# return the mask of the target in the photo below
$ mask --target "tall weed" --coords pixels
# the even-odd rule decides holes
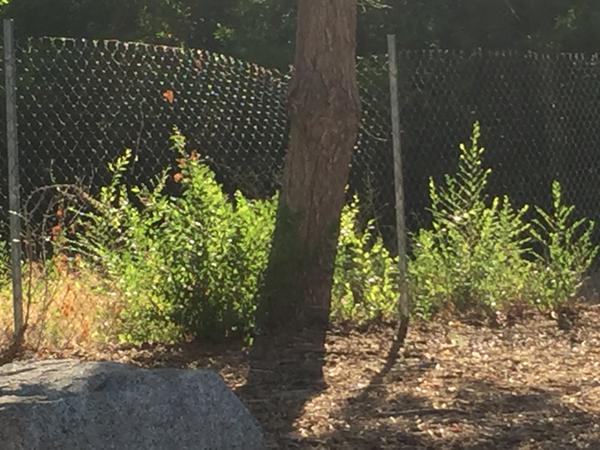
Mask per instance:
[[[398,263],[397,258],[393,257],[386,248],[381,237],[376,235],[374,228],[374,220],[369,221],[365,229],[360,228],[358,217],[360,209],[359,199],[355,196],[352,202],[344,208],[342,213],[337,255],[335,264],[333,289],[332,294],[332,316],[338,320],[368,321],[380,318],[388,318],[393,317],[396,304],[398,280]]]
[[[556,180],[552,185],[552,211],[547,212],[540,208],[536,208],[538,217],[533,221],[532,234],[534,240],[544,249],[542,253],[536,255],[538,270],[535,275],[533,282],[537,294],[536,303],[543,307],[552,308],[560,307],[565,301],[573,298],[582,284],[585,276],[598,254],[599,248],[591,242],[595,222],[585,219],[578,219],[574,217],[575,206],[564,204],[561,186]]]
[[[9,282],[9,274],[10,270],[9,259],[9,253],[8,246],[6,242],[0,239],[0,288]]]
[[[546,214],[541,208],[535,208],[538,218],[533,221],[526,220],[527,204],[518,210],[513,207],[508,197],[487,198],[486,191],[491,170],[483,165],[484,148],[479,146],[480,126],[475,122],[470,146],[460,144],[459,162],[456,174],[446,176],[441,187],[430,179],[429,194],[431,203],[432,227],[421,230],[412,237],[413,257],[409,264],[410,285],[416,314],[427,319],[443,308],[474,309],[490,314],[513,303],[526,301],[544,307],[555,307],[572,297],[599,250],[591,242],[592,223],[584,219],[572,221],[574,207],[561,204],[560,186],[557,181],[553,185],[554,211]],[[534,242],[543,248],[542,255],[532,252]]]

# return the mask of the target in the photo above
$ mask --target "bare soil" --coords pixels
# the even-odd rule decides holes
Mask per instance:
[[[600,306],[581,306],[562,329],[553,318],[533,313],[512,324],[505,324],[495,328],[449,320],[413,324],[405,347],[398,352],[393,349],[393,327],[383,326],[361,329],[340,327],[329,331],[323,348],[313,346],[310,339],[298,339],[259,364],[252,363],[250,352],[238,344],[215,346],[194,342],[177,346],[113,347],[91,352],[78,350],[37,352],[23,357],[78,357],[84,359],[123,361],[146,367],[202,367],[217,370],[248,406],[263,427],[272,448],[375,449],[600,449]],[[323,383],[306,382],[304,369],[311,365],[323,370]]]

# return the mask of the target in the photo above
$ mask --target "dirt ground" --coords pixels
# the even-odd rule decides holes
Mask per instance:
[[[37,357],[75,356],[84,359],[124,361],[147,367],[207,367],[218,371],[243,400],[261,424],[272,448],[383,449],[600,449],[600,306],[581,306],[567,330],[560,329],[552,318],[535,314],[496,328],[441,319],[431,324],[414,323],[405,346],[399,353],[392,350],[393,328],[383,326],[367,329],[336,328],[327,334],[324,348],[315,347],[300,339],[279,352],[275,360],[264,360],[262,366],[251,363],[250,352],[233,344],[217,347],[194,343],[171,347],[160,346],[136,348],[114,347],[92,352],[73,349],[65,352],[41,352]],[[306,383],[302,370],[312,366],[319,368],[323,367],[323,383]]]

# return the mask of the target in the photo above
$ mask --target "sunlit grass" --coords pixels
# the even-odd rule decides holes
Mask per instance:
[[[24,307],[28,325],[24,344],[26,348],[38,350],[48,349],[89,348],[109,342],[116,341],[116,331],[121,307],[120,296],[108,280],[78,259],[69,261],[66,257],[58,257],[45,264],[39,263],[27,264],[23,269]],[[0,348],[4,347],[11,338],[13,326],[12,289],[9,280],[3,280],[0,284]]]

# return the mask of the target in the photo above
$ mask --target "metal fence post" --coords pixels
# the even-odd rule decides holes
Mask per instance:
[[[393,145],[394,178],[395,196],[396,226],[399,266],[400,290],[398,303],[399,321],[397,336],[398,341],[401,346],[407,335],[410,312],[407,276],[407,234],[405,220],[405,211],[401,141],[401,130],[399,100],[398,73],[396,35],[387,35],[388,49],[388,61],[390,88],[391,114]]]
[[[14,331],[17,338],[21,336],[24,324],[23,319],[22,280],[21,268],[22,256],[21,239],[19,163],[17,136],[17,107],[16,84],[16,65],[14,33],[14,23],[12,19],[3,20],[4,38],[5,91],[6,100],[7,134],[8,179],[11,257],[14,318]]]

